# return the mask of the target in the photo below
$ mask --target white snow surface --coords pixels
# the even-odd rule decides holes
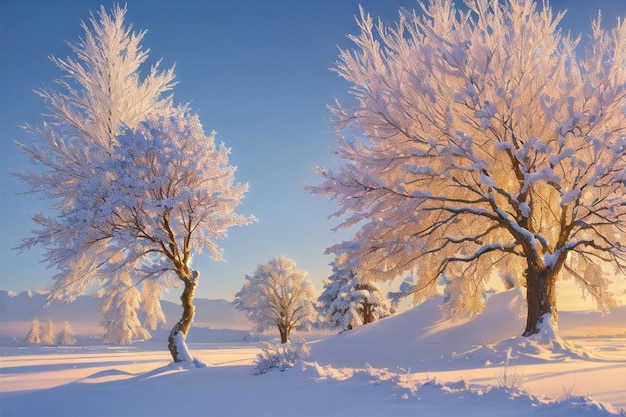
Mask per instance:
[[[8,417],[87,415],[91,416],[288,416],[460,416],[617,416],[626,414],[626,335],[622,333],[609,337],[602,328],[596,335],[587,324],[581,332],[586,338],[565,338],[519,337],[524,325],[524,298],[519,289],[489,296],[486,310],[476,318],[456,321],[443,320],[435,298],[410,310],[342,334],[308,337],[311,355],[293,368],[257,375],[254,360],[260,350],[257,342],[189,343],[191,354],[209,365],[203,369],[173,365],[165,343],[152,341],[125,346],[90,344],[68,347],[0,347],[0,416]]]

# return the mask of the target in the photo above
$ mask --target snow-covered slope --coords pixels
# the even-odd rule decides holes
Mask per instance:
[[[523,292],[519,288],[494,294],[488,298],[485,310],[478,316],[472,319],[450,320],[443,319],[439,306],[442,301],[440,297],[435,297],[409,310],[357,329],[339,334],[335,338],[325,340],[312,344],[312,352],[323,362],[333,360],[335,364],[351,367],[361,367],[368,362],[371,366],[384,367],[394,366],[405,367],[415,366],[416,361],[447,356],[453,357],[458,353],[468,351],[471,347],[494,343],[521,335],[525,327],[526,313],[526,304]],[[617,307],[606,317],[598,312],[563,312],[559,314],[559,333],[561,337],[600,336],[626,336],[626,307]],[[419,345],[419,357],[406,353]],[[385,353],[385,355],[371,356],[371,350]],[[390,358],[396,362],[389,363]]]
[[[561,417],[616,417],[626,412],[626,344],[625,338],[579,340],[592,358],[562,350],[551,352],[542,345],[543,339],[517,337],[523,327],[523,295],[518,289],[490,296],[485,312],[474,320],[448,321],[441,318],[436,298],[415,308],[354,330],[309,343],[311,354],[304,363],[282,372],[274,371],[255,376],[253,359],[259,351],[257,343],[210,344],[190,342],[191,354],[211,365],[197,370],[172,364],[165,342],[144,342],[125,347],[101,346],[0,348],[0,415],[5,416],[70,416],[77,415],[130,417],[147,415],[154,417],[175,415],[341,417],[419,416],[510,417],[542,416]]]

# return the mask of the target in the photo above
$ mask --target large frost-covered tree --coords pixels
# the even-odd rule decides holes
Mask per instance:
[[[171,96],[163,96],[175,85],[173,69],[162,72],[158,70],[158,63],[150,68],[146,76],[141,79],[139,74],[148,57],[148,51],[142,50],[140,43],[146,31],[136,33],[124,24],[125,9],[118,6],[109,15],[103,7],[97,15],[91,15],[90,24],[81,23],[85,34],[78,44],[68,44],[76,57],[63,59],[52,57],[51,59],[64,76],[56,81],[60,89],[42,89],[37,92],[46,104],[50,118],[41,128],[26,126],[27,130],[42,139],[41,143],[22,148],[42,170],[20,176],[29,184],[32,193],[40,193],[45,197],[58,202],[58,207],[71,206],[76,198],[74,190],[76,182],[93,174],[95,164],[107,159],[111,154],[122,122],[131,127],[136,127],[140,121],[158,114],[182,114],[185,108],[173,108]],[[105,302],[102,307],[107,319],[103,320],[105,332],[111,336],[118,335],[121,339],[108,338],[112,342],[121,342],[145,338],[147,333],[141,324],[126,322],[129,316],[115,314],[130,311],[130,306],[112,310],[108,309],[110,302]],[[69,286],[52,291],[51,297],[69,301],[79,294],[82,285]],[[120,287],[119,276],[111,274],[107,277],[102,276],[104,287],[116,292]],[[53,220],[37,214],[32,219],[45,230],[52,230],[56,227]],[[130,334],[105,327],[116,324],[129,330]],[[125,295],[121,302],[130,301],[135,305],[142,301]],[[25,241],[24,248],[35,244],[35,240]],[[152,309],[158,318],[163,315]]]
[[[335,71],[352,85],[355,107],[333,107],[340,139],[334,153],[343,161],[336,169],[318,169],[324,180],[311,191],[335,200],[340,208],[334,214],[343,218],[340,227],[357,227],[353,240],[332,246],[327,251],[359,260],[356,271],[366,271],[373,279],[391,279],[418,268],[419,276],[413,291],[417,301],[434,294],[443,274],[460,307],[481,305],[467,300],[480,298],[487,280],[497,272],[522,278],[527,288],[528,315],[524,336],[537,333],[545,316],[556,320],[557,296],[555,286],[559,278],[571,278],[605,310],[614,304],[608,274],[623,274],[626,263],[626,65],[626,24],[619,20],[614,28],[605,31],[599,21],[593,21],[591,35],[583,46],[557,28],[562,15],[555,15],[547,3],[539,11],[534,0],[466,0],[467,11],[456,10],[450,0],[431,0],[421,14],[403,11],[394,27],[375,22],[363,12],[358,22],[361,33],[351,37],[357,48],[342,51]]]
[[[374,282],[366,281],[357,277],[353,270],[342,267],[341,262],[337,260],[332,263],[332,275],[324,283],[324,288],[318,299],[320,315],[324,323],[331,327],[349,330],[375,321],[382,318],[392,315],[391,303],[386,298],[381,288]]]
[[[86,38],[73,48],[82,62],[55,60],[70,80],[61,82],[66,93],[41,93],[51,109],[53,120],[41,129],[31,129],[40,140],[31,146],[21,146],[38,170],[18,175],[30,186],[30,190],[56,202],[58,215],[49,217],[39,215],[32,217],[40,228],[20,246],[21,250],[39,244],[46,248],[44,260],[59,271],[55,276],[51,296],[69,301],[94,285],[103,285],[106,298],[104,309],[109,313],[121,312],[122,316],[108,322],[118,325],[130,317],[127,312],[137,308],[139,294],[123,293],[123,288],[129,289],[148,281],[157,286],[143,292],[143,297],[157,297],[162,287],[183,284],[183,315],[170,334],[169,348],[175,362],[193,359],[186,349],[185,338],[194,316],[193,294],[198,282],[198,272],[191,268],[192,256],[207,248],[213,259],[223,259],[215,239],[224,238],[230,226],[247,224],[255,218],[236,214],[235,210],[248,187],[234,182],[235,168],[228,164],[229,148],[215,143],[214,132],[206,137],[197,116],[189,116],[185,108],[173,108],[169,98],[162,99],[161,94],[172,87],[173,72],[159,73],[154,66],[145,79],[140,82],[137,71],[148,55],[137,47],[143,33],[136,35],[122,25],[125,9],[115,8],[112,18],[102,10],[97,21],[92,16],[95,36],[85,26]],[[156,300],[151,300],[143,310],[157,318],[163,316]]]
[[[291,330],[308,331],[315,320],[314,295],[314,289],[305,271],[298,269],[294,261],[283,256],[279,256],[266,263],[258,266],[253,276],[245,276],[246,281],[241,290],[237,293],[233,302],[238,309],[246,313],[249,319],[254,323],[256,330],[262,332],[274,328],[278,328],[282,343],[287,343]]]

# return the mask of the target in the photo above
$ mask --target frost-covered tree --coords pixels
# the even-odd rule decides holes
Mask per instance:
[[[77,341],[72,330],[69,322],[65,320],[63,330],[57,335],[57,341],[58,345],[65,346],[75,345]]]
[[[124,271],[113,275],[114,284],[108,286],[101,309],[104,314],[101,324],[105,330],[103,337],[103,341],[107,343],[125,344],[129,344],[137,340],[149,340],[152,336],[142,325],[137,314],[141,301],[141,293],[134,284],[131,276]]]
[[[22,145],[22,149],[41,170],[19,175],[29,186],[32,193],[40,193],[45,197],[58,202],[58,207],[64,208],[73,205],[77,196],[75,192],[76,182],[94,174],[95,165],[105,160],[111,155],[122,122],[128,126],[133,127],[150,116],[164,114],[182,114],[185,108],[173,108],[171,96],[163,97],[175,85],[173,69],[162,72],[158,70],[158,63],[150,68],[146,76],[141,79],[139,74],[148,57],[148,51],[142,50],[140,43],[146,31],[135,33],[130,26],[124,24],[125,9],[118,6],[109,15],[102,6],[97,16],[92,14],[88,24],[82,23],[85,34],[78,44],[68,44],[76,57],[63,59],[52,57],[52,61],[64,76],[57,81],[59,89],[43,89],[37,92],[46,104],[50,118],[41,128],[26,126],[27,131],[40,138],[41,142],[28,147]],[[25,241],[21,249],[51,241],[58,226],[54,220],[37,214],[33,219],[42,228],[37,237]],[[51,297],[69,302],[84,289],[82,280],[51,292]],[[120,287],[114,273],[109,277],[101,276],[104,288],[111,287],[113,292]],[[124,317],[111,318],[116,311],[129,311],[128,307],[114,311],[102,311],[108,316],[107,323],[119,323],[125,321]],[[64,254],[57,248],[48,253],[48,259],[55,258],[54,263],[74,254]],[[110,334],[113,329],[106,329]]]
[[[376,283],[358,279],[353,270],[344,268],[337,259],[331,264],[333,274],[323,283],[324,288],[318,299],[318,307],[322,320],[331,327],[349,330],[375,321],[382,318],[392,315],[392,307],[382,290]]]
[[[162,310],[160,302],[160,297],[163,286],[152,280],[147,280],[143,282],[142,289],[142,297],[143,301],[142,306],[142,310],[145,314],[146,317],[143,324],[150,330],[157,330],[159,322],[165,323],[166,321],[165,316]]]
[[[31,146],[21,146],[37,170],[19,175],[29,186],[30,191],[57,202],[58,215],[51,217],[37,215],[32,218],[39,228],[18,247],[23,250],[38,244],[45,247],[44,261],[60,272],[55,275],[51,297],[69,301],[94,285],[102,285],[109,298],[104,307],[127,315],[137,304],[138,294],[123,294],[121,277],[133,280],[129,290],[149,280],[162,287],[182,284],[183,316],[171,331],[168,346],[175,362],[193,360],[184,342],[194,315],[193,296],[199,273],[191,268],[192,256],[206,248],[214,260],[223,259],[215,239],[224,238],[229,227],[250,223],[255,218],[238,215],[235,211],[248,187],[234,182],[235,168],[228,164],[229,148],[215,143],[214,132],[206,137],[197,116],[189,116],[185,108],[172,108],[171,99],[160,95],[172,87],[173,71],[161,73],[154,66],[143,81],[139,80],[138,69],[148,56],[137,47],[141,37],[123,26],[124,9],[116,8],[111,18],[102,9],[99,22],[92,16],[93,36],[85,24],[85,39],[73,48],[80,60],[55,61],[68,76],[61,84],[66,93],[41,93],[51,109],[53,121],[44,125],[43,129],[31,129],[40,140]],[[143,295],[159,296],[160,291],[152,289]],[[121,303],[131,303],[123,309],[111,309]],[[147,312],[157,314],[159,310],[152,305]]]
[[[315,319],[316,314],[313,302],[314,298],[314,289],[311,282],[307,277],[306,272],[297,268],[295,262],[283,256],[279,256],[266,263],[258,266],[253,276],[245,276],[246,281],[241,290],[237,293],[233,302],[238,309],[246,313],[258,331],[262,332],[274,328],[278,328],[282,343],[287,343],[291,330],[304,331],[309,331]]]
[[[31,327],[24,341],[25,345],[41,345],[41,338],[40,331],[41,333],[40,324],[38,318],[34,318],[31,324]]]
[[[56,339],[54,331],[53,324],[51,320],[41,324],[40,339],[42,345],[56,345]]]
[[[443,272],[454,291],[453,297],[476,311],[482,304],[467,301],[481,298],[486,281],[499,272],[522,278],[510,282],[523,282],[527,288],[528,315],[524,335],[536,334],[545,315],[557,316],[556,280],[571,278],[605,310],[614,304],[607,274],[624,272],[626,253],[623,239],[626,228],[626,24],[619,20],[614,28],[605,31],[596,20],[585,46],[557,29],[562,14],[554,15],[548,4],[539,11],[534,0],[466,0],[467,11],[456,10],[450,0],[430,0],[421,14],[402,11],[395,27],[375,22],[362,11],[359,34],[351,37],[357,48],[341,51],[336,71],[351,84],[356,105],[351,109],[337,103],[333,109],[340,139],[334,153],[343,161],[336,169],[318,169],[323,181],[311,191],[336,200],[343,227],[357,227],[353,240],[335,245],[327,251],[359,260],[355,272],[367,271],[369,278],[391,280],[417,267],[420,276],[413,292],[417,301],[436,293]],[[349,131],[357,132],[353,137],[341,137]]]

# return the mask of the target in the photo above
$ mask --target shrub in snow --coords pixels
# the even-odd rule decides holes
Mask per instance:
[[[506,362],[501,374],[495,377],[497,387],[509,391],[518,391],[521,387],[523,383],[524,379],[524,375],[516,369],[509,368],[509,363],[511,356],[512,349],[510,347],[507,351]]]
[[[278,369],[281,371],[294,366],[296,363],[300,362],[309,356],[310,350],[303,340],[299,340],[289,341],[285,343],[277,344],[269,342],[259,342],[263,352],[258,354],[255,361],[259,375],[265,373],[273,369]]]

